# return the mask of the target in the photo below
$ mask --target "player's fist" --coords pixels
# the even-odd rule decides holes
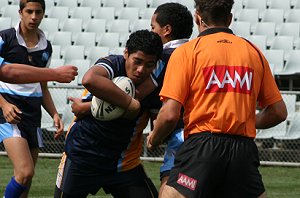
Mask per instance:
[[[57,80],[55,81],[62,83],[68,83],[75,79],[75,75],[76,77],[78,74],[78,68],[74,66],[70,65],[66,65],[64,66],[60,66],[53,69],[56,71],[57,75]]]

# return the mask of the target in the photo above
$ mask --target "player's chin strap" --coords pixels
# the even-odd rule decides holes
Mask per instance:
[[[130,119],[134,119],[138,114],[140,110],[140,108],[141,106],[139,101],[133,98],[131,98],[131,100],[127,108],[124,113],[121,117],[123,118]]]

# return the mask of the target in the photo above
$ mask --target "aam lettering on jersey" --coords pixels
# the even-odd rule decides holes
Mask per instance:
[[[234,92],[246,94],[250,94],[252,89],[253,73],[254,73],[252,68],[240,66],[210,66],[203,69],[203,71],[206,87],[205,89],[205,93],[226,92]]]

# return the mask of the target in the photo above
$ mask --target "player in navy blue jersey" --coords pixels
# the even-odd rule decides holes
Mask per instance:
[[[125,156],[130,156],[135,150],[135,146],[140,144],[140,136],[138,137],[136,126],[141,119],[143,108],[141,108],[139,101],[127,95],[111,81],[114,77],[121,76],[126,76],[130,78],[137,87],[147,79],[157,80],[153,75],[150,79],[150,75],[156,64],[162,52],[162,42],[158,35],[147,30],[141,30],[131,34],[126,44],[124,55],[111,55],[107,57],[99,59],[87,72],[83,78],[82,83],[91,94],[112,104],[127,109],[123,117],[110,121],[101,121],[97,120],[90,114],[78,118],[71,128],[67,136],[65,148],[66,158],[63,164],[63,170],[57,179],[55,197],[85,197],[89,194],[96,194],[99,189],[103,188],[106,193],[110,193],[115,197],[127,197],[131,198],[138,197],[157,197],[157,192],[153,184],[146,174],[142,166],[139,161],[127,161]]]
[[[162,82],[169,58],[175,49],[185,43],[188,42],[193,30],[193,17],[190,11],[185,6],[178,3],[166,3],[157,7],[157,9],[155,10],[151,20],[151,25],[152,31],[158,33],[160,36],[164,45],[163,46],[163,52],[161,58],[153,72],[153,75],[160,79],[159,82]],[[163,163],[160,169],[160,176],[161,182],[160,191],[161,193],[166,183],[169,176],[170,171],[174,164],[174,160],[176,152],[183,142],[183,123],[182,118],[178,123],[176,128],[172,134],[166,139],[167,146],[165,150],[164,159]],[[162,103],[159,98],[159,93],[161,89],[163,83],[160,83],[156,89],[149,95],[143,101],[145,108],[149,109],[148,113],[149,117],[145,116],[146,119],[150,118],[151,122],[156,119],[157,114],[162,105]]]
[[[14,166],[14,175],[6,187],[5,193],[5,197],[27,197],[30,188],[31,180],[34,174],[34,169],[38,156],[39,149],[42,145],[42,141],[40,125],[41,119],[41,106],[43,106],[53,118],[57,130],[54,136],[56,139],[63,133],[63,124],[56,110],[47,87],[46,81],[54,77],[58,79],[62,82],[70,82],[70,78],[74,80],[74,76],[77,72],[74,66],[62,67],[58,69],[41,69],[49,66],[52,49],[50,42],[46,40],[44,33],[38,27],[44,15],[45,9],[45,4],[44,0],[21,0],[19,13],[21,20],[16,27],[7,29],[0,32],[0,56],[1,70],[6,71],[13,68],[17,70],[20,68],[19,72],[10,72],[12,76],[29,75],[18,80],[7,80],[13,83],[28,83],[26,84],[11,84],[0,81],[0,105],[1,109],[0,114],[0,141],[3,141],[6,151]],[[50,74],[44,80],[38,80],[45,75],[46,70]],[[27,67],[23,65],[31,65],[27,72],[23,72]],[[43,74],[37,78],[31,73],[36,71],[35,75]],[[61,77],[67,77],[63,81]],[[69,72],[64,71],[71,68]],[[56,74],[61,71],[63,74]]]

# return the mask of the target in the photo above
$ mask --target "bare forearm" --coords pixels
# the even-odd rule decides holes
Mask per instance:
[[[29,83],[40,82],[51,81],[56,79],[56,73],[53,69],[45,68],[39,68],[31,66],[29,66],[21,64],[8,64],[1,67],[1,77],[2,81],[8,82],[11,83]]]
[[[259,129],[264,129],[272,127],[276,125],[285,120],[287,116],[287,112],[286,107],[283,101],[279,101],[279,102],[267,107],[257,114],[256,115],[256,128]]]

